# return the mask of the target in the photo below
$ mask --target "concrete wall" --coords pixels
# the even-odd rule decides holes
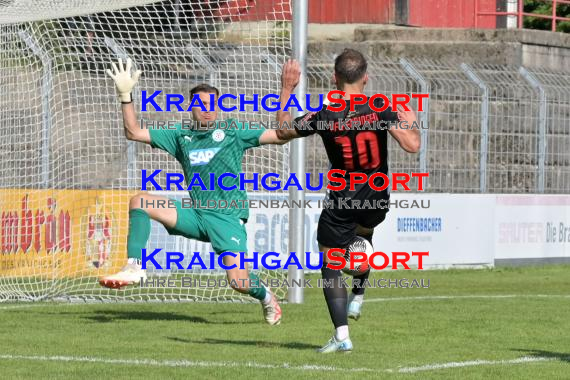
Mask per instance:
[[[312,40],[309,45],[309,52],[329,52],[336,53],[348,46],[362,50],[371,58],[384,58],[417,57],[440,60],[454,60],[470,63],[478,63],[499,64],[564,71],[570,69],[570,35],[543,31],[507,29],[499,30],[398,28],[379,26],[365,26],[361,24],[353,29],[353,34],[346,30],[346,26],[339,27],[340,33],[335,33],[335,26],[327,25],[328,35],[340,35],[344,38],[337,42],[322,41],[323,34],[319,25],[314,25],[309,30]]]

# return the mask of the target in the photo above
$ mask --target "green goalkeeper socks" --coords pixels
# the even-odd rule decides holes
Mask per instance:
[[[145,248],[150,234],[151,225],[150,222],[150,218],[146,211],[142,209],[131,209],[129,212],[129,227],[127,243],[128,258],[135,258],[141,261],[142,257],[142,249]]]
[[[149,216],[143,209],[131,209],[129,212],[129,227],[127,244],[128,258],[142,259],[142,249],[145,248],[150,234],[151,225]],[[250,285],[248,293],[253,298],[263,301],[266,297],[267,291],[265,287],[261,284],[258,276],[252,272],[250,272],[249,277],[250,281]]]
[[[250,287],[248,293],[250,296],[261,301],[265,300],[266,294],[267,292],[265,287],[260,283],[259,278],[257,275],[252,272],[251,271],[249,275],[250,283]]]

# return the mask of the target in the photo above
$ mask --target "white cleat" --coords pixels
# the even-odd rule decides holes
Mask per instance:
[[[115,274],[103,277],[99,281],[100,285],[109,288],[114,289],[118,289],[126,286],[135,284],[146,281],[147,278],[146,271],[141,268],[141,264],[135,259],[129,259],[128,263],[117,273]]]
[[[280,306],[274,294],[272,294],[271,302],[265,306],[262,302],[263,313],[266,321],[269,325],[279,325],[281,321],[282,313]]]
[[[352,292],[349,296],[347,308],[347,312],[348,318],[355,319],[353,320],[357,320],[360,318],[361,314],[361,310],[363,302],[363,296],[355,296]]]
[[[342,341],[339,341],[333,336],[326,345],[316,351],[319,353],[327,353],[340,352],[349,353],[353,350],[353,346],[349,337]]]

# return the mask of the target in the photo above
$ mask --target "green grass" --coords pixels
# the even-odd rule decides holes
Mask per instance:
[[[569,379],[570,369],[570,298],[565,298],[570,284],[570,266],[549,266],[517,269],[428,271],[381,273],[384,277],[430,279],[430,289],[368,289],[363,317],[357,322],[351,321],[351,336],[356,350],[351,354],[320,355],[313,352],[331,336],[333,330],[320,289],[308,289],[303,305],[283,304],[284,322],[278,327],[267,327],[261,320],[261,309],[257,304],[205,303],[147,304],[0,304],[0,377],[7,379],[29,378],[132,379],[206,379],[210,378],[247,379],[285,378],[338,379],[354,378],[423,379],[481,379],[485,378],[522,379]],[[399,373],[400,368],[479,360],[498,361],[526,357],[548,358],[548,361],[515,364],[509,363],[426,370],[414,373]],[[47,361],[13,358],[18,355],[72,357],[75,361],[65,361],[61,358]],[[460,298],[404,299],[400,298],[446,296],[502,295],[517,296],[504,298],[466,297]],[[77,362],[79,357],[126,360],[119,363]],[[332,366],[335,370],[311,369],[306,366]],[[185,361],[181,367],[167,365],[173,361]],[[350,368],[365,368],[364,372],[349,372]],[[136,364],[135,360],[155,361]],[[233,367],[220,363],[233,362]]]

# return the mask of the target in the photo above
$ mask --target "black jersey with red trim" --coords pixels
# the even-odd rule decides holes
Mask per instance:
[[[315,134],[319,134],[322,139],[332,169],[346,170],[345,180],[349,183],[349,172],[365,173],[369,177],[375,173],[382,173],[388,176],[388,159],[387,136],[389,123],[398,121],[398,115],[389,106],[385,111],[379,112],[373,111],[368,104],[356,105],[354,111],[350,111],[350,102],[346,101],[346,106],[345,110],[338,112],[327,110],[325,105],[320,111],[309,113],[296,119],[295,129],[303,137]],[[389,190],[377,192],[366,183],[355,185],[355,190],[350,192],[348,184],[344,190],[331,192],[330,196],[334,198],[367,199],[389,199]],[[376,97],[374,105],[378,108],[382,108],[384,104],[382,99]],[[382,186],[383,182],[382,178],[376,178],[375,185]]]

